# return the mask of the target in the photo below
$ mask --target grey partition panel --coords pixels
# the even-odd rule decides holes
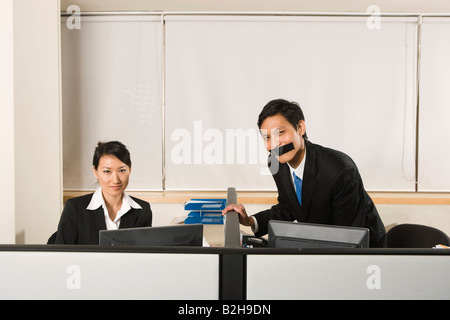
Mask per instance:
[[[196,299],[219,299],[219,255],[215,254],[150,253],[116,252],[68,252],[8,251],[0,253],[0,299],[137,299],[173,300],[184,299],[189,300]]]
[[[239,214],[235,211],[230,211],[225,215],[224,228],[224,246],[228,248],[239,248],[241,245],[240,237],[240,233]],[[227,206],[231,204],[237,204],[237,194],[235,188],[228,188],[227,193]]]
[[[279,299],[283,300],[296,299],[450,299],[450,278],[447,273],[450,268],[450,255],[399,255],[363,254],[333,255],[331,250],[330,254],[322,255],[305,254],[297,255],[247,255],[247,299]]]
[[[337,299],[450,299],[450,279],[447,274],[450,267],[450,251],[429,249],[326,249],[322,250],[276,249],[246,249],[179,247],[112,247],[90,246],[5,246],[0,246],[0,299],[101,299],[208,300],[248,300]]]

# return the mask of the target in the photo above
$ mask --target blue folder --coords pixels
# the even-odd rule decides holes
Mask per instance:
[[[204,224],[224,224],[223,220],[222,211],[226,206],[226,199],[191,199],[185,203],[185,210],[191,211],[188,216],[185,220],[185,224],[195,224],[199,223]]]
[[[185,220],[185,224],[223,224],[224,222],[222,214],[219,212],[198,211],[194,211],[189,213],[187,218]]]
[[[221,211],[225,208],[226,204],[226,199],[191,199],[185,203],[185,210],[198,211]]]

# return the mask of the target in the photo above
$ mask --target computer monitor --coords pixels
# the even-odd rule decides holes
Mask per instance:
[[[280,221],[271,220],[269,223],[269,247],[278,248],[365,248],[369,247],[369,229],[352,227],[330,225],[303,223]]]
[[[100,231],[99,244],[107,246],[202,246],[203,242],[203,224],[193,224],[191,225],[179,225],[173,226],[151,227],[136,228],[112,230],[104,230]]]

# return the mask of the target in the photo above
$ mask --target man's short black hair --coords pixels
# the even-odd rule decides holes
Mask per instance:
[[[304,122],[305,118],[303,112],[300,107],[298,103],[294,102],[290,102],[286,100],[282,99],[277,99],[269,102],[265,106],[259,115],[258,120],[258,127],[260,128],[265,119],[272,116],[279,114],[283,116],[288,122],[290,122],[295,129],[298,129],[298,124],[302,119]],[[303,136],[304,139],[308,139],[307,135],[305,130],[305,134]]]

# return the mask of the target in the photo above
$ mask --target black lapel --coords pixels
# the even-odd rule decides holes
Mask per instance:
[[[317,157],[316,150],[313,144],[307,140],[305,140],[306,148],[306,159],[304,172],[303,176],[302,195],[302,215],[303,221],[307,222],[308,217],[310,212],[309,211],[313,194],[317,183]]]
[[[94,216],[94,223],[97,230],[106,230],[106,225],[103,207],[101,205],[98,209],[93,212],[89,212],[88,210],[88,214],[93,214]]]
[[[131,208],[126,214],[122,216],[120,220],[120,224],[119,228],[121,229],[128,228],[132,228],[136,226],[138,215],[137,217],[138,212],[137,211],[139,210]]]

